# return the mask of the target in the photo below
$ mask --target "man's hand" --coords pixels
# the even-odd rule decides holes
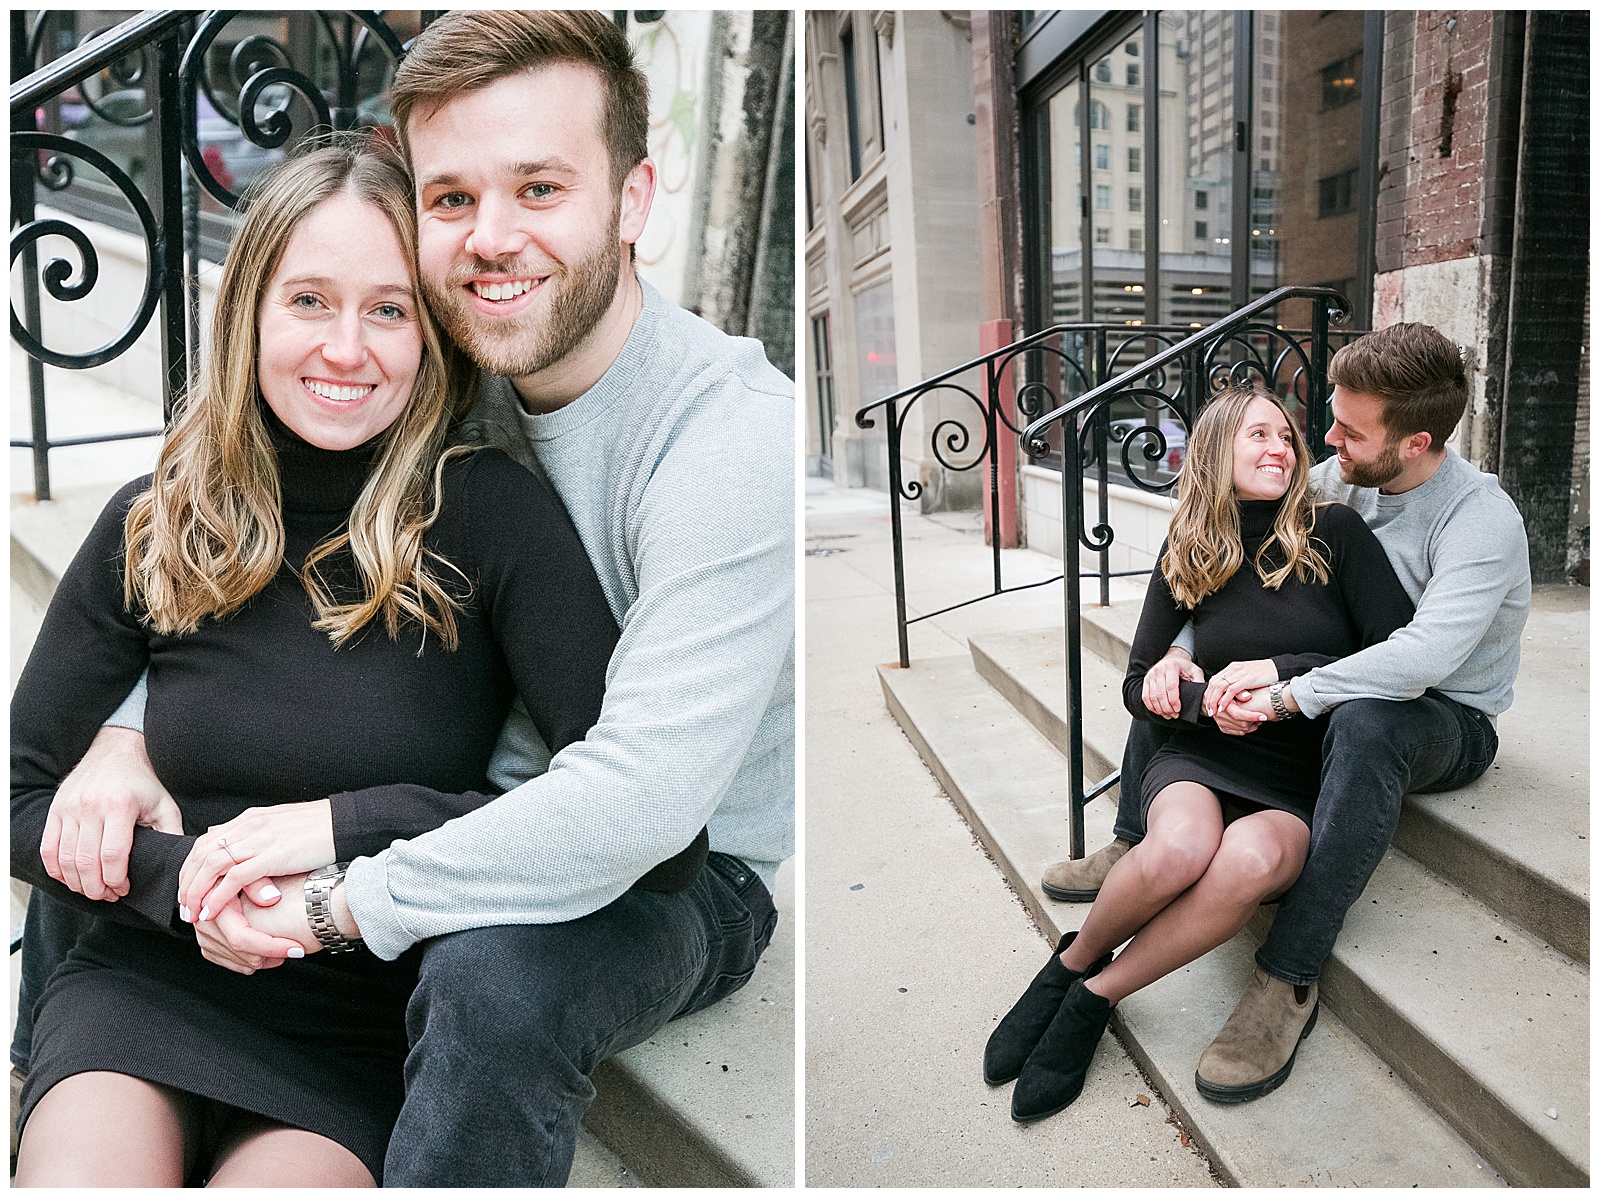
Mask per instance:
[[[1219,727],[1223,726],[1223,719],[1227,717],[1233,721],[1248,724],[1247,730],[1252,731],[1264,722],[1275,721],[1279,718],[1272,708],[1267,690],[1263,687],[1254,691],[1241,693],[1225,712],[1219,712],[1217,719]],[[1285,698],[1287,702],[1289,693],[1286,687]],[[1223,731],[1231,731],[1225,727]]]
[[[83,759],[62,782],[53,799],[40,844],[40,857],[49,876],[89,899],[113,901],[129,893],[128,862],[136,826],[147,826],[166,833],[183,834],[180,810],[154,772],[147,756],[143,734],[129,728],[102,726]]]
[[[300,958],[323,947],[311,930],[303,901],[297,901],[303,893],[305,873],[271,879],[276,887],[291,896],[290,900],[265,907],[257,905],[244,896],[237,897],[218,911],[214,919],[195,923],[195,932],[204,957],[232,971],[248,975],[260,969],[275,968],[291,958]]]
[[[198,840],[180,871],[178,904],[202,922],[223,911],[243,888],[257,906],[268,906],[277,902],[277,891],[271,880],[273,876],[307,872],[335,860],[330,802],[325,800],[251,808],[228,822],[213,826]]]
[[[1142,700],[1145,706],[1152,714],[1168,718],[1176,718],[1181,715],[1180,679],[1196,682],[1205,682],[1205,674],[1192,660],[1188,652],[1174,646],[1168,650],[1164,657],[1148,670],[1143,681]]]
[[[1263,688],[1279,680],[1277,668],[1272,659],[1258,659],[1232,663],[1217,672],[1209,681],[1203,700],[1203,707],[1207,715],[1215,716],[1218,711],[1226,711],[1242,693]]]

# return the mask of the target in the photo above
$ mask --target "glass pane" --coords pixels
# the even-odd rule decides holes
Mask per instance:
[[[1043,223],[1049,234],[1051,293],[1045,324],[1074,323],[1085,320],[1081,299],[1082,279],[1080,147],[1079,142],[1079,85],[1075,80],[1048,100],[1048,198]]]
[[[1160,106],[1160,322],[1185,327],[1203,327],[1231,311],[1231,248],[1233,131],[1233,12],[1218,11],[1168,11],[1158,15]]]
[[[1095,147],[1091,217],[1093,233],[1094,321],[1136,325],[1144,322],[1143,176],[1129,170],[1137,156],[1129,153],[1143,147],[1143,90],[1138,81],[1137,57],[1127,51],[1138,42],[1130,38],[1108,53],[1091,69],[1091,111],[1096,115],[1090,135]]]
[[[1266,11],[1257,17],[1255,143],[1252,155],[1251,285],[1255,295],[1279,285],[1324,285],[1334,287],[1353,300],[1358,242],[1357,179],[1360,152],[1361,78],[1364,13],[1355,11]],[[1279,321],[1287,327],[1309,327],[1310,303],[1300,302],[1284,307]]]

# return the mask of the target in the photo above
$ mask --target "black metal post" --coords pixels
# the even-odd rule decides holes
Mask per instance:
[[[1324,439],[1328,427],[1326,401],[1327,397],[1327,371],[1329,359],[1329,299],[1320,296],[1313,299],[1312,330],[1310,353],[1310,376],[1307,380],[1306,434],[1314,461],[1322,461],[1333,452]]]
[[[898,643],[901,668],[909,668],[909,657],[903,550],[902,514],[900,508],[901,497],[900,426],[896,402],[890,402],[886,408],[889,482]]]
[[[989,455],[990,513],[990,533],[993,582],[996,593],[1002,589],[1001,535],[1001,509],[999,489],[999,437],[1003,424],[998,418],[1001,400],[999,393],[1000,374],[995,370],[995,361],[991,360],[985,366],[987,403],[985,413],[987,451]]]
[[[1098,456],[1097,514],[1099,528],[1109,527],[1109,496],[1108,492],[1109,472],[1109,402],[1102,402],[1093,414],[1093,423],[1090,435],[1094,438]],[[1095,346],[1095,377],[1098,383],[1106,381],[1109,370],[1108,340],[1106,330],[1102,328],[1096,331]],[[1098,551],[1100,607],[1108,607],[1110,603],[1109,545]]]
[[[49,445],[42,362],[30,355],[27,362],[29,384],[30,434],[35,496],[40,501],[50,500]],[[35,218],[35,179],[38,155],[33,152],[20,154],[13,151],[11,162],[11,219],[13,229],[29,223]],[[37,340],[41,333],[41,319],[37,241],[26,244],[22,254],[24,324],[29,334]],[[20,10],[11,10],[11,71],[13,85],[32,72],[26,14]],[[36,110],[31,106],[24,109],[13,106],[10,128],[14,131],[33,131],[36,127]]]
[[[1081,630],[1079,620],[1081,601],[1079,580],[1082,512],[1082,462],[1079,450],[1077,417],[1069,416],[1062,425],[1063,481],[1063,572],[1067,670],[1068,740],[1067,748],[1070,816],[1069,858],[1080,859],[1085,854],[1083,757]]]
[[[164,32],[157,44],[154,110],[159,150],[155,212],[161,234],[159,242],[151,248],[151,270],[159,273],[161,297],[162,351],[164,420],[170,423],[174,402],[187,386],[189,316],[185,295],[185,213],[181,133],[183,114],[178,72],[186,45],[182,26]]]

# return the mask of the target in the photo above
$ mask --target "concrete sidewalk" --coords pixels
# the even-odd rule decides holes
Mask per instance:
[[[897,657],[887,496],[879,492],[842,490],[823,480],[808,480],[806,589],[807,969],[805,1184],[817,1186],[1211,1186],[1215,1179],[1119,1043],[1109,1033],[1097,1054],[1083,1096],[1067,1113],[1026,1127],[1009,1119],[1010,1086],[990,1090],[981,1079],[982,1049],[990,1031],[1047,957],[1048,943],[885,708],[873,667]],[[928,518],[906,515],[907,573],[914,614],[983,593],[989,584],[980,528],[968,513]],[[967,634],[984,627],[1034,627],[1060,619],[1060,587],[1044,586],[949,613],[912,627],[912,658],[962,652]],[[1061,569],[1058,560],[1016,550],[1004,554],[1007,585],[1049,578]]]

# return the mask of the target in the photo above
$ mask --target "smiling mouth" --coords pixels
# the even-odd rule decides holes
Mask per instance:
[[[533,289],[537,281],[533,279],[518,279],[505,282],[470,282],[467,286],[476,296],[487,301],[502,302],[514,299]]]
[[[302,379],[302,385],[313,394],[321,398],[338,403],[350,403],[364,398],[376,388],[374,384],[356,385],[338,385],[310,379]]]

